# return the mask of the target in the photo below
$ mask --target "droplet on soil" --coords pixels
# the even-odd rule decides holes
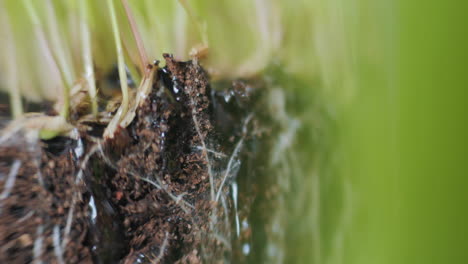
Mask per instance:
[[[224,93],[224,99],[226,103],[230,103],[229,102],[232,96],[230,93]]]
[[[242,251],[244,255],[249,255],[250,251],[250,245],[247,243],[245,243],[242,248]]]
[[[237,201],[238,203],[238,186],[236,182],[234,182],[231,184],[232,190],[232,197],[234,204],[235,216],[236,228],[236,232],[238,238],[240,235],[240,230],[239,217],[237,207],[238,209]]]
[[[93,196],[90,197],[89,205],[91,209],[91,215],[90,215],[92,223],[94,224],[96,223],[97,211]]]
[[[176,93],[176,95],[179,91],[179,89],[176,84],[175,86],[174,84],[173,89],[174,93]]]
[[[243,230],[247,230],[249,228],[249,224],[247,219],[244,219],[242,222],[242,228]]]
[[[78,139],[77,142],[77,144],[75,148],[74,147],[74,152],[77,159],[80,159],[84,152],[84,148],[83,143],[81,139]]]

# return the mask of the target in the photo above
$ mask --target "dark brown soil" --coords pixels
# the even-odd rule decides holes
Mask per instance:
[[[77,178],[76,156],[72,151],[65,151],[58,155],[50,153],[45,146],[30,144],[26,144],[25,139],[17,138],[17,142],[12,143],[8,146],[0,146],[0,172],[2,176],[2,190],[0,226],[0,240],[2,244],[0,248],[0,263],[28,263],[35,259],[40,259],[47,263],[55,263],[59,262],[58,258],[66,259],[69,263],[88,263],[92,261],[91,249],[86,245],[89,233],[88,203],[89,197],[83,182]],[[11,190],[7,191],[9,181],[13,184]],[[58,243],[54,242],[54,234]]]
[[[209,212],[211,212],[209,176],[207,166],[207,161],[202,151],[194,151],[194,146],[202,146],[202,141],[209,135],[211,128],[208,113],[208,79],[201,67],[195,64],[174,61],[170,56],[166,55],[167,70],[172,74],[159,73],[161,81],[169,82],[173,80],[178,84],[166,84],[169,88],[180,87],[178,92],[154,89],[144,104],[137,112],[137,117],[128,129],[119,131],[117,136],[104,144],[104,157],[96,158],[93,166],[98,166],[102,175],[92,177],[96,192],[106,195],[98,200],[109,202],[121,220],[123,233],[122,242],[127,245],[122,247],[132,249],[122,256],[125,263],[157,259],[161,262],[177,262],[194,251],[198,252],[201,248],[201,231],[209,231]],[[192,263],[200,262],[200,253],[192,257]],[[108,243],[107,238],[100,238],[103,246]],[[101,229],[110,224],[103,222]],[[103,159],[108,161],[102,164]]]
[[[227,219],[233,203],[227,200],[223,203],[228,192],[228,182],[234,177],[227,166],[229,158],[241,136],[246,137],[242,130],[247,113],[244,107],[250,96],[242,83],[236,83],[233,90],[223,92],[235,98],[230,104],[224,95],[211,90],[207,74],[196,62],[177,62],[169,55],[164,55],[167,67],[158,70],[158,81],[143,105],[137,110],[135,120],[126,128],[120,128],[113,139],[104,139],[83,129],[79,140],[59,137],[47,142],[29,143],[18,135],[15,142],[0,146],[0,222],[0,263],[27,263],[41,260],[48,263],[214,263],[213,259],[221,263],[230,256],[232,250],[231,237],[232,222]],[[221,191],[221,200],[215,198],[225,175],[229,176]],[[226,154],[226,158],[219,158],[212,150]],[[232,155],[231,159],[237,160],[239,155]],[[221,96],[226,100],[216,100]]]

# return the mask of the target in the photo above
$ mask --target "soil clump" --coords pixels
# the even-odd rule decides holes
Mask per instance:
[[[233,201],[228,197],[230,184],[239,170],[240,159],[252,157],[255,153],[242,154],[242,143],[248,140],[247,128],[255,125],[247,110],[251,105],[254,97],[241,82],[235,82],[230,91],[215,91],[211,89],[208,75],[198,63],[193,61],[180,62],[165,53],[166,67],[158,69],[157,80],[142,106],[137,109],[135,118],[127,128],[119,128],[112,139],[102,139],[102,124],[86,124],[95,128],[92,133],[87,129],[78,127],[79,138],[58,137],[48,141],[30,142],[19,134],[13,142],[0,144],[0,263],[29,263],[34,261],[48,263],[203,263],[208,259],[222,261],[232,254],[232,215]]]

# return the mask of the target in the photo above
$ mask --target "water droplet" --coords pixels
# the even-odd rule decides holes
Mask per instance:
[[[83,143],[81,139],[78,139],[77,141],[77,145],[74,149],[74,152],[77,158],[78,159],[82,157],[80,156],[82,156],[84,152],[84,148]]]
[[[139,252],[138,257],[136,260],[137,263],[143,263],[143,262],[146,257],[144,254],[140,253]]]
[[[94,198],[95,197],[91,196],[89,203],[88,203],[91,209],[91,220],[93,223],[94,224],[96,223],[97,213],[96,204],[95,206]]]
[[[250,251],[250,245],[247,243],[245,243],[242,247],[242,251],[244,255],[249,255]]]
[[[226,103],[230,103],[229,102],[232,96],[230,93],[225,93],[224,95],[224,99]]]
[[[231,186],[232,188],[232,197],[234,204],[235,216],[236,228],[236,232],[238,238],[240,235],[240,230],[239,217],[237,208],[238,196],[238,188],[237,183],[234,182]]]
[[[245,230],[249,228],[249,224],[247,220],[248,219],[244,219],[242,222],[242,229]]]

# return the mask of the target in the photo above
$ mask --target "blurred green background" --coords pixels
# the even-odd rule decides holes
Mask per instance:
[[[330,244],[330,254],[324,257],[332,263],[464,263],[468,261],[467,227],[466,156],[466,99],[467,83],[466,64],[467,58],[466,3],[459,1],[343,1],[344,10],[356,10],[344,16],[346,32],[351,36],[347,45],[350,57],[353,61],[352,88],[355,94],[338,109],[339,146],[336,151],[341,161],[334,165],[339,167],[337,177],[350,187],[343,189],[350,199],[343,201],[341,216],[344,221]],[[325,199],[333,200],[334,194],[330,193]]]
[[[191,47],[202,42],[204,29],[210,48],[210,56],[206,65],[217,78],[232,78],[259,74],[273,62],[282,66],[285,76],[280,82],[285,94],[295,93],[301,97],[300,109],[295,109],[302,124],[291,150],[303,168],[298,187],[288,197],[289,207],[298,204],[297,197],[305,197],[302,208],[297,208],[303,215],[286,217],[291,234],[284,245],[287,249],[286,262],[371,264],[378,263],[468,263],[467,193],[466,98],[467,90],[467,5],[464,1],[358,0],[323,0],[189,1],[195,17],[190,18],[176,1],[130,1],[150,58],[158,58],[162,52],[171,52],[180,58],[186,58]],[[20,2],[3,0],[2,6],[9,14],[14,34],[23,93],[35,100],[42,96],[49,99],[57,93],[45,93],[30,84],[52,73],[45,69],[37,70],[42,63],[39,49],[31,41],[32,31]],[[105,1],[91,3],[90,29],[92,34],[94,59],[98,68],[107,69],[116,61]],[[76,1],[53,1],[58,14],[59,29],[73,66],[75,77],[79,78],[81,69],[76,27],[77,11]],[[130,36],[121,8],[119,14],[123,34]],[[6,42],[12,39],[2,34],[2,51],[8,51]],[[0,64],[3,73],[11,66],[6,58]],[[135,44],[127,44],[126,48],[135,54]],[[24,78],[24,72],[30,73],[30,78]],[[37,4],[39,12],[45,8]],[[45,19],[48,15],[39,13]]]

